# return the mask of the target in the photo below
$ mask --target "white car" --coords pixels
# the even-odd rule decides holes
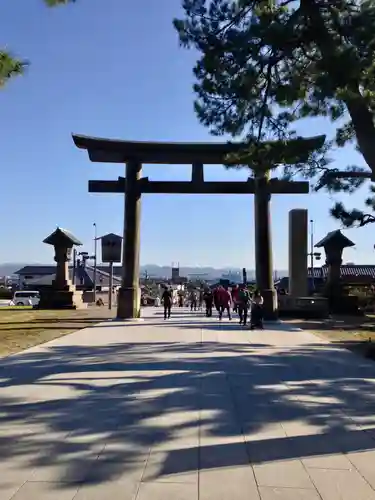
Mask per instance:
[[[40,295],[38,291],[28,291],[25,290],[21,291],[17,291],[15,292],[12,300],[9,304],[11,306],[34,306],[39,304],[40,299]]]

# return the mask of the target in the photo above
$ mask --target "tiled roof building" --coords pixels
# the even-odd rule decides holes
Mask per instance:
[[[27,285],[27,286],[35,284],[46,285],[54,279],[56,268],[55,266],[32,265],[34,266],[26,266],[23,268],[18,270],[15,274],[19,276],[20,283]],[[78,266],[75,270],[75,281],[76,285],[81,285],[89,288],[93,288],[94,274],[94,268],[91,266],[85,265],[87,266]],[[97,266],[97,286],[108,287],[110,279],[108,266]],[[121,286],[121,267],[117,266],[114,272],[113,282],[114,286]],[[73,277],[73,269],[71,265],[69,270],[70,278],[71,280]]]
[[[350,280],[359,281],[368,281],[375,280],[375,265],[357,265],[350,264],[346,265],[341,265],[341,278],[345,281],[352,281]],[[328,268],[325,264],[324,266],[318,268],[318,267],[313,268],[313,278],[320,279],[326,279],[328,272]],[[311,277],[311,268],[308,268],[308,276]]]
[[[348,284],[368,285],[375,284],[375,265],[359,265],[350,264],[341,266],[341,280],[343,284]],[[328,267],[325,265],[321,267],[313,267],[313,273],[311,273],[311,268],[308,268],[309,287],[313,288],[313,279],[315,286],[323,284],[328,274]],[[280,289],[289,289],[289,277],[283,277],[275,283],[276,287]]]

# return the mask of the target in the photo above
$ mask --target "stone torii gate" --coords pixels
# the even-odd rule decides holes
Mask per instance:
[[[123,319],[138,318],[140,313],[139,276],[141,195],[146,193],[171,194],[254,194],[255,220],[255,247],[256,277],[257,285],[264,297],[265,317],[271,319],[277,315],[277,299],[273,281],[272,247],[270,221],[270,204],[271,194],[307,194],[309,190],[309,183],[288,181],[271,178],[266,174],[240,182],[229,181],[204,181],[204,164],[215,165],[228,164],[228,155],[242,151],[246,148],[246,144],[240,143],[175,143],[141,142],[103,139],[77,135],[73,135],[74,142],[77,147],[88,151],[89,158],[93,162],[126,164],[126,176],[113,181],[109,180],[89,180],[89,193],[119,193],[125,195],[123,262],[122,286],[119,291],[117,317]],[[142,177],[142,164],[192,164],[192,174],[191,181],[152,181],[147,177]],[[316,149],[322,142],[321,136],[304,140],[308,151]]]

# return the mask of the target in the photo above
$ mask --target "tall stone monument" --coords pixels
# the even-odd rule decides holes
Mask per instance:
[[[289,212],[289,295],[296,297],[304,297],[308,296],[308,266],[307,262],[308,252],[308,211],[305,209],[294,209]]]
[[[55,231],[46,238],[43,242],[54,247],[55,253],[54,259],[56,263],[56,271],[55,278],[52,283],[52,287],[47,289],[41,290],[40,296],[39,309],[72,309],[83,308],[82,292],[76,290],[76,288],[69,279],[69,269],[68,264],[72,254],[72,249],[74,245],[80,246],[82,243],[68,231],[58,227]]]

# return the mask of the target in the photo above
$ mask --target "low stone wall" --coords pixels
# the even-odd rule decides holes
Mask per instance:
[[[359,315],[363,315],[363,310],[359,306],[359,297],[354,295],[342,295],[337,297],[333,297],[329,299],[331,312],[335,314],[358,316]]]
[[[295,297],[288,295],[279,295],[278,299],[279,313],[279,317],[298,318],[326,318],[329,314],[329,304],[327,299],[323,297]]]

